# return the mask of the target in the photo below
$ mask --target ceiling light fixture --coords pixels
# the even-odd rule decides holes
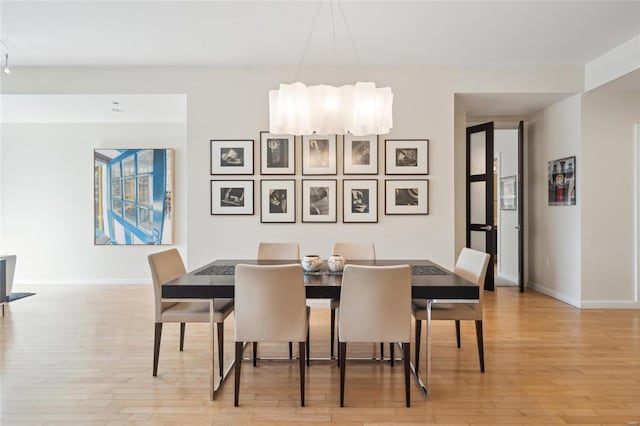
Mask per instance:
[[[270,132],[277,134],[307,135],[315,133],[320,134],[351,134],[358,136],[389,133],[392,126],[392,115],[393,93],[389,87],[379,88],[372,82],[358,82],[354,85],[346,85],[339,87],[325,85],[307,86],[299,81],[292,84],[280,84],[279,89],[269,91]],[[314,29],[323,0],[319,0],[296,72],[296,79]],[[339,0],[337,4],[360,66],[360,59],[344,13]],[[335,23],[332,0],[329,0],[333,28],[334,60],[336,51],[335,30]]]
[[[6,44],[1,40],[0,41],[0,45],[2,45],[3,46],[5,51],[4,60],[3,72],[6,74],[10,74],[11,71],[10,71],[8,59],[8,48]]]

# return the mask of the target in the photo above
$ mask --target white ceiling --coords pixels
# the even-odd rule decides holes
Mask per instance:
[[[343,0],[338,4],[327,0],[322,7],[303,64],[359,63],[343,23],[340,4],[349,24],[362,64],[489,64],[510,65],[553,64],[584,64],[640,33],[640,2],[593,1],[501,2],[471,1],[365,1]],[[12,65],[105,65],[296,64],[300,60],[316,7],[317,1],[109,1],[42,2],[1,0],[0,36],[8,47]],[[334,57],[330,5],[334,11],[337,50]]]

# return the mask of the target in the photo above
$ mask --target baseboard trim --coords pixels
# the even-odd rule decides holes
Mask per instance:
[[[581,304],[579,300],[576,300],[568,297],[551,289],[547,288],[543,286],[530,281],[527,286],[543,294],[547,295],[577,308],[581,308]]]
[[[602,301],[582,301],[582,308],[587,309],[640,309],[640,303],[633,301],[618,300]]]

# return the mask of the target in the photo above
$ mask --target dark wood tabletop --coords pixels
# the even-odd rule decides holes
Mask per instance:
[[[243,259],[229,259],[225,260],[217,260],[162,285],[162,298],[198,299],[229,298],[234,298],[234,284],[233,267],[238,264],[267,265],[300,263],[298,260],[269,260]],[[475,284],[466,280],[427,260],[403,259],[384,259],[371,261],[362,260],[345,262],[349,264],[380,266],[384,266],[408,264],[412,267],[412,298],[419,299],[479,299],[479,287]],[[340,298],[342,275],[325,271],[319,274],[305,274],[304,278],[307,298]]]

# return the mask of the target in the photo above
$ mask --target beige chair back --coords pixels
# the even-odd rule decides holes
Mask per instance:
[[[484,283],[488,265],[491,256],[487,253],[468,248],[463,248],[457,260],[454,270],[455,273],[469,281],[473,282],[482,287]]]
[[[262,341],[279,342],[302,342],[306,340],[307,330],[307,314],[303,270],[299,264],[285,265],[251,265],[237,264],[235,272],[235,289],[234,293],[235,307],[235,342],[258,342]]]
[[[284,243],[264,242],[259,243],[257,256],[258,260],[300,260],[300,251],[298,243]]]
[[[161,322],[161,315],[163,311],[176,304],[175,302],[166,302],[162,301],[161,292],[161,285],[187,273],[182,259],[177,249],[172,249],[164,251],[148,255],[148,260],[151,271],[153,283],[155,307],[155,322]]]
[[[340,302],[339,327],[339,342],[409,342],[411,327],[411,269],[409,265],[389,266],[368,266],[346,265],[343,274]]]
[[[338,254],[343,256],[347,260],[376,260],[375,251],[374,243],[363,243],[341,242],[334,243],[334,245],[332,254]]]

